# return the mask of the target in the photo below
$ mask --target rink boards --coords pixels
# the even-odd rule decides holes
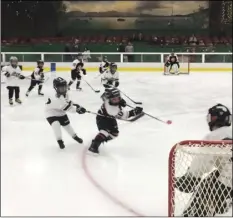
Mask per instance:
[[[190,62],[189,67],[187,63],[180,63],[181,66],[180,69],[181,72],[212,72],[232,72],[232,63],[191,63]],[[164,64],[162,63],[145,63],[139,62],[141,63],[117,63],[118,65],[118,70],[122,72],[138,72],[145,73],[143,72],[159,73],[164,72]],[[71,68],[71,63],[62,63],[56,62],[58,63],[45,62],[45,71],[69,72]],[[98,70],[100,63],[85,63],[85,67],[88,72],[97,72],[100,70]],[[34,70],[35,66],[35,63],[29,62],[24,62],[20,64],[23,66],[23,71],[30,71]]]

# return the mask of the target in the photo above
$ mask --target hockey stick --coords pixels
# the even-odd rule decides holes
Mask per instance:
[[[121,90],[118,88],[117,88],[119,91],[132,102],[135,104],[137,104],[141,105],[142,103],[143,102],[139,102],[135,101],[132,99]],[[112,88],[116,88],[115,86],[111,86]]]
[[[124,121],[129,122],[133,122],[137,120],[143,116],[145,114],[141,113],[140,115],[136,116],[133,118],[129,120],[125,119],[115,118],[117,117],[108,116],[97,113],[90,111],[86,111],[86,113],[88,113],[96,115],[107,118],[111,119],[115,119]]]
[[[172,121],[170,120],[165,121],[160,119],[145,112],[143,112],[144,114],[158,121],[169,125],[172,124]],[[135,108],[131,106],[127,104],[128,107],[133,108]]]
[[[99,90],[95,90],[87,81],[83,79],[83,80],[95,93],[99,93],[101,91]]]
[[[132,99],[121,90],[119,89],[120,92],[131,101],[135,104],[137,104],[141,105],[142,103],[143,102],[139,102],[135,101]]]

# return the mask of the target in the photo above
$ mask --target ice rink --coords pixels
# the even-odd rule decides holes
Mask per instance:
[[[87,148],[97,132],[95,116],[91,114],[69,114],[71,123],[78,135],[84,139],[84,145],[78,144],[63,131],[64,141],[67,149],[60,150],[50,127],[44,117],[44,107],[48,95],[53,94],[52,77],[46,82],[43,88],[45,96],[41,97],[37,95],[37,88],[31,92],[30,96],[26,99],[25,94],[30,82],[29,80],[22,81],[21,95],[22,105],[9,106],[6,87],[2,85],[1,92],[1,186],[2,216],[133,216],[137,215],[146,216],[167,216],[168,176],[168,157],[171,147],[176,143],[182,140],[202,139],[208,131],[206,120],[207,109],[217,103],[222,103],[232,109],[232,73],[199,73],[181,76],[164,76],[158,73],[120,73],[120,88],[132,98],[137,101],[142,101],[144,110],[148,113],[166,120],[171,119],[174,123],[169,126],[145,116],[133,123],[122,121],[118,122],[120,134],[118,138],[105,144],[101,147],[100,156],[96,157],[85,154]],[[83,82],[83,91],[70,91],[72,100],[92,111],[97,112],[102,102],[100,98],[101,93],[95,93]],[[96,73],[90,73],[86,78],[95,88],[100,89],[100,78],[94,79]],[[56,74],[69,80],[70,74],[65,72]],[[133,105],[129,100],[129,104]]]

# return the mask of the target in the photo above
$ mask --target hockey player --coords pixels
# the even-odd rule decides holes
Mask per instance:
[[[169,75],[171,73],[171,69],[172,69],[174,65],[175,67],[175,74],[178,75],[179,73],[179,69],[180,67],[178,57],[175,53],[171,53],[168,57],[166,62],[165,64],[166,70],[165,75]]]
[[[37,61],[37,66],[34,70],[31,75],[31,82],[30,86],[27,91],[26,94],[27,98],[29,95],[29,94],[33,88],[37,85],[38,85],[38,95],[42,96],[45,95],[41,92],[44,80],[44,72],[43,74],[44,61],[40,60]]]
[[[6,77],[7,89],[8,89],[9,103],[11,105],[13,105],[13,99],[12,99],[15,93],[15,102],[18,102],[16,103],[21,104],[22,102],[19,97],[20,94],[19,79],[25,79],[25,76],[22,75],[20,67],[18,65],[18,61],[17,57],[12,57],[14,56],[10,57],[10,65],[5,67],[4,70],[5,73],[4,74]]]
[[[99,73],[102,74],[108,69],[110,64],[107,59],[107,56],[105,56],[104,55],[103,60],[100,65],[99,69]]]
[[[99,132],[92,141],[92,143],[88,150],[91,152],[97,154],[99,153],[99,147],[101,143],[106,142],[113,139],[117,137],[119,133],[118,126],[116,119],[116,118],[121,119],[127,119],[131,117],[140,115],[144,109],[140,107],[136,107],[136,108],[129,111],[125,111],[121,108],[126,107],[126,103],[124,99],[121,98],[119,90],[116,88],[108,88],[110,89],[106,89],[104,95],[102,96],[103,102],[102,106],[101,107],[98,112],[98,114],[96,118],[96,121]]]
[[[176,178],[175,187],[182,192],[188,193],[192,193],[192,196],[187,206],[183,212],[183,216],[201,217],[206,216],[214,216],[226,213],[231,207],[233,197],[232,184],[232,148],[228,150],[228,154],[221,155],[221,148],[205,148],[201,148],[203,153],[208,154],[208,149],[215,149],[217,155],[200,155],[193,159],[190,166],[184,176]],[[204,140],[216,141],[225,140],[232,140],[231,117],[232,116],[228,108],[222,104],[218,104],[209,109],[207,117],[207,121],[211,132],[205,136]],[[207,176],[203,175],[207,173]]]
[[[116,87],[120,86],[119,85],[119,73],[117,71],[117,64],[113,63],[110,63],[109,68],[109,70],[107,70],[102,74],[102,78],[101,79],[102,83],[105,88],[109,88],[113,86]]]
[[[82,54],[80,53],[79,53],[76,59],[73,61],[71,71],[71,79],[68,85],[68,89],[70,89],[70,87],[75,81],[77,78],[76,89],[77,90],[81,90],[80,85],[82,76],[83,75],[81,74],[86,75],[86,69],[84,67],[84,63],[82,58]]]
[[[69,112],[83,114],[86,112],[86,109],[76,104],[73,104],[71,100],[69,100],[69,97],[67,92],[68,88],[67,83],[63,78],[59,77],[53,80],[53,86],[56,92],[54,95],[49,98],[48,99],[45,110],[46,118],[53,130],[58,144],[61,149],[64,149],[65,147],[64,143],[62,139],[61,126],[63,126],[63,127],[72,138],[79,143],[83,143],[83,140],[77,136],[72,127],[70,124],[70,121],[66,113],[67,112]]]

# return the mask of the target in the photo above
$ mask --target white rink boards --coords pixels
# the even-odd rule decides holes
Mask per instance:
[[[154,216],[167,216],[168,155],[171,147],[178,141],[189,139],[201,139],[208,131],[206,120],[207,109],[217,103],[221,103],[231,107],[232,103],[232,73],[200,73],[187,76],[178,76],[166,77],[161,74],[145,73],[120,73],[120,88],[132,98],[137,101],[142,101],[145,111],[155,116],[172,120],[173,124],[169,126],[165,125],[145,116],[134,123],[119,122],[119,137],[101,147],[101,153],[100,157],[83,156],[83,152],[97,132],[94,115],[88,114],[81,115],[75,114],[69,115],[72,124],[78,135],[84,139],[84,145],[76,144],[64,131],[65,150],[59,150],[51,129],[44,117],[43,111],[47,95],[53,94],[52,79],[48,80],[43,89],[45,97],[37,97],[37,90],[32,91],[30,97],[26,99],[25,94],[30,81],[26,80],[22,81],[21,96],[22,106],[8,107],[7,92],[4,84],[1,88],[1,114],[2,132],[1,136],[2,186],[2,216],[131,216],[135,215]],[[100,98],[101,93],[94,93],[86,84],[82,82],[83,92],[71,91],[71,96],[74,101],[95,112],[99,109],[101,102]],[[86,80],[96,88],[100,88],[100,78],[94,79],[94,73],[87,75]],[[69,80],[70,73],[66,72],[57,74]]]

